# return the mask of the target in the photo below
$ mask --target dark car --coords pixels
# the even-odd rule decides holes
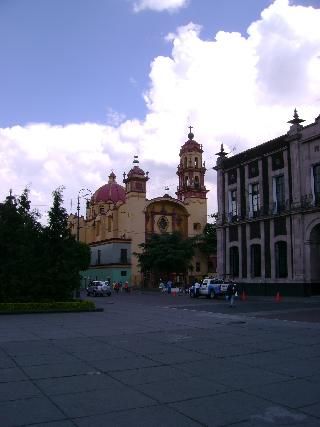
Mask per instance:
[[[103,281],[94,281],[90,283],[86,289],[87,293],[87,296],[111,296],[111,288],[109,284]]]

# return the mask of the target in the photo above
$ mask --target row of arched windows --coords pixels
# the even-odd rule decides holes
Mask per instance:
[[[274,246],[275,274],[275,278],[285,278],[288,276],[287,257],[287,242],[283,241],[277,241]],[[250,247],[250,267],[251,277],[261,277],[262,273],[261,256],[261,244],[252,244]],[[239,277],[239,250],[237,246],[232,246],[229,251],[230,271],[230,275],[233,277]]]

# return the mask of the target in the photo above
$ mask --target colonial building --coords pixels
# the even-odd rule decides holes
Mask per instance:
[[[305,126],[295,110],[293,119],[288,122],[292,125],[286,134],[229,158],[222,145],[216,162],[218,207],[217,237],[218,275],[234,279],[243,285],[251,292],[260,294],[273,295],[278,291],[284,294],[307,295],[320,293],[320,115],[312,124]]]
[[[150,200],[146,198],[150,175],[141,168],[136,155],[130,172],[123,174],[123,186],[117,183],[115,174],[111,172],[107,183],[97,189],[87,204],[86,216],[70,215],[69,221],[73,234],[78,234],[80,240],[89,244],[91,249],[91,265],[89,270],[84,273],[85,280],[94,279],[128,282],[133,285],[141,285],[145,279],[140,272],[137,259],[133,254],[141,251],[139,245],[145,242],[151,234],[178,231],[185,237],[189,237],[202,233],[207,221],[207,192],[204,180],[206,169],[202,157],[203,152],[202,145],[196,142],[190,128],[187,141],[180,149],[180,160],[177,170],[178,179],[177,198],[173,198],[167,194]],[[193,266],[189,276],[201,277],[208,273],[208,259],[198,252],[193,260]]]

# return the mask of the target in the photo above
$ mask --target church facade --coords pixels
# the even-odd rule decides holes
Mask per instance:
[[[83,287],[89,279],[128,282],[133,286],[151,286],[140,271],[137,257],[133,254],[141,252],[140,244],[145,242],[151,234],[179,232],[185,237],[191,237],[202,233],[207,222],[207,192],[204,181],[206,169],[202,157],[203,152],[202,145],[195,141],[190,127],[188,139],[181,148],[179,153],[180,161],[177,168],[178,184],[175,199],[167,194],[151,199],[147,199],[147,192],[149,181],[149,173],[142,170],[136,155],[130,172],[123,174],[123,186],[118,183],[114,172],[110,173],[108,182],[95,191],[92,197],[88,200],[85,217],[71,214],[69,218],[69,223],[73,234],[78,236],[80,240],[89,244],[91,251],[91,262],[89,270],[83,273]],[[199,278],[208,274],[208,259],[198,251],[193,258],[188,281],[195,277]]]

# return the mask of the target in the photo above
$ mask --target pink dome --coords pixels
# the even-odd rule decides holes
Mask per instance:
[[[108,183],[99,188],[94,194],[93,196],[94,202],[107,202],[112,201],[110,202],[116,203],[119,201],[125,202],[125,190],[123,187],[116,183]]]
[[[102,186],[94,193],[93,197],[93,201],[96,202],[111,202],[116,203],[120,201],[125,202],[125,189],[120,185],[116,183],[115,179],[116,177],[114,173],[112,172],[109,176],[109,182],[106,184]]]

